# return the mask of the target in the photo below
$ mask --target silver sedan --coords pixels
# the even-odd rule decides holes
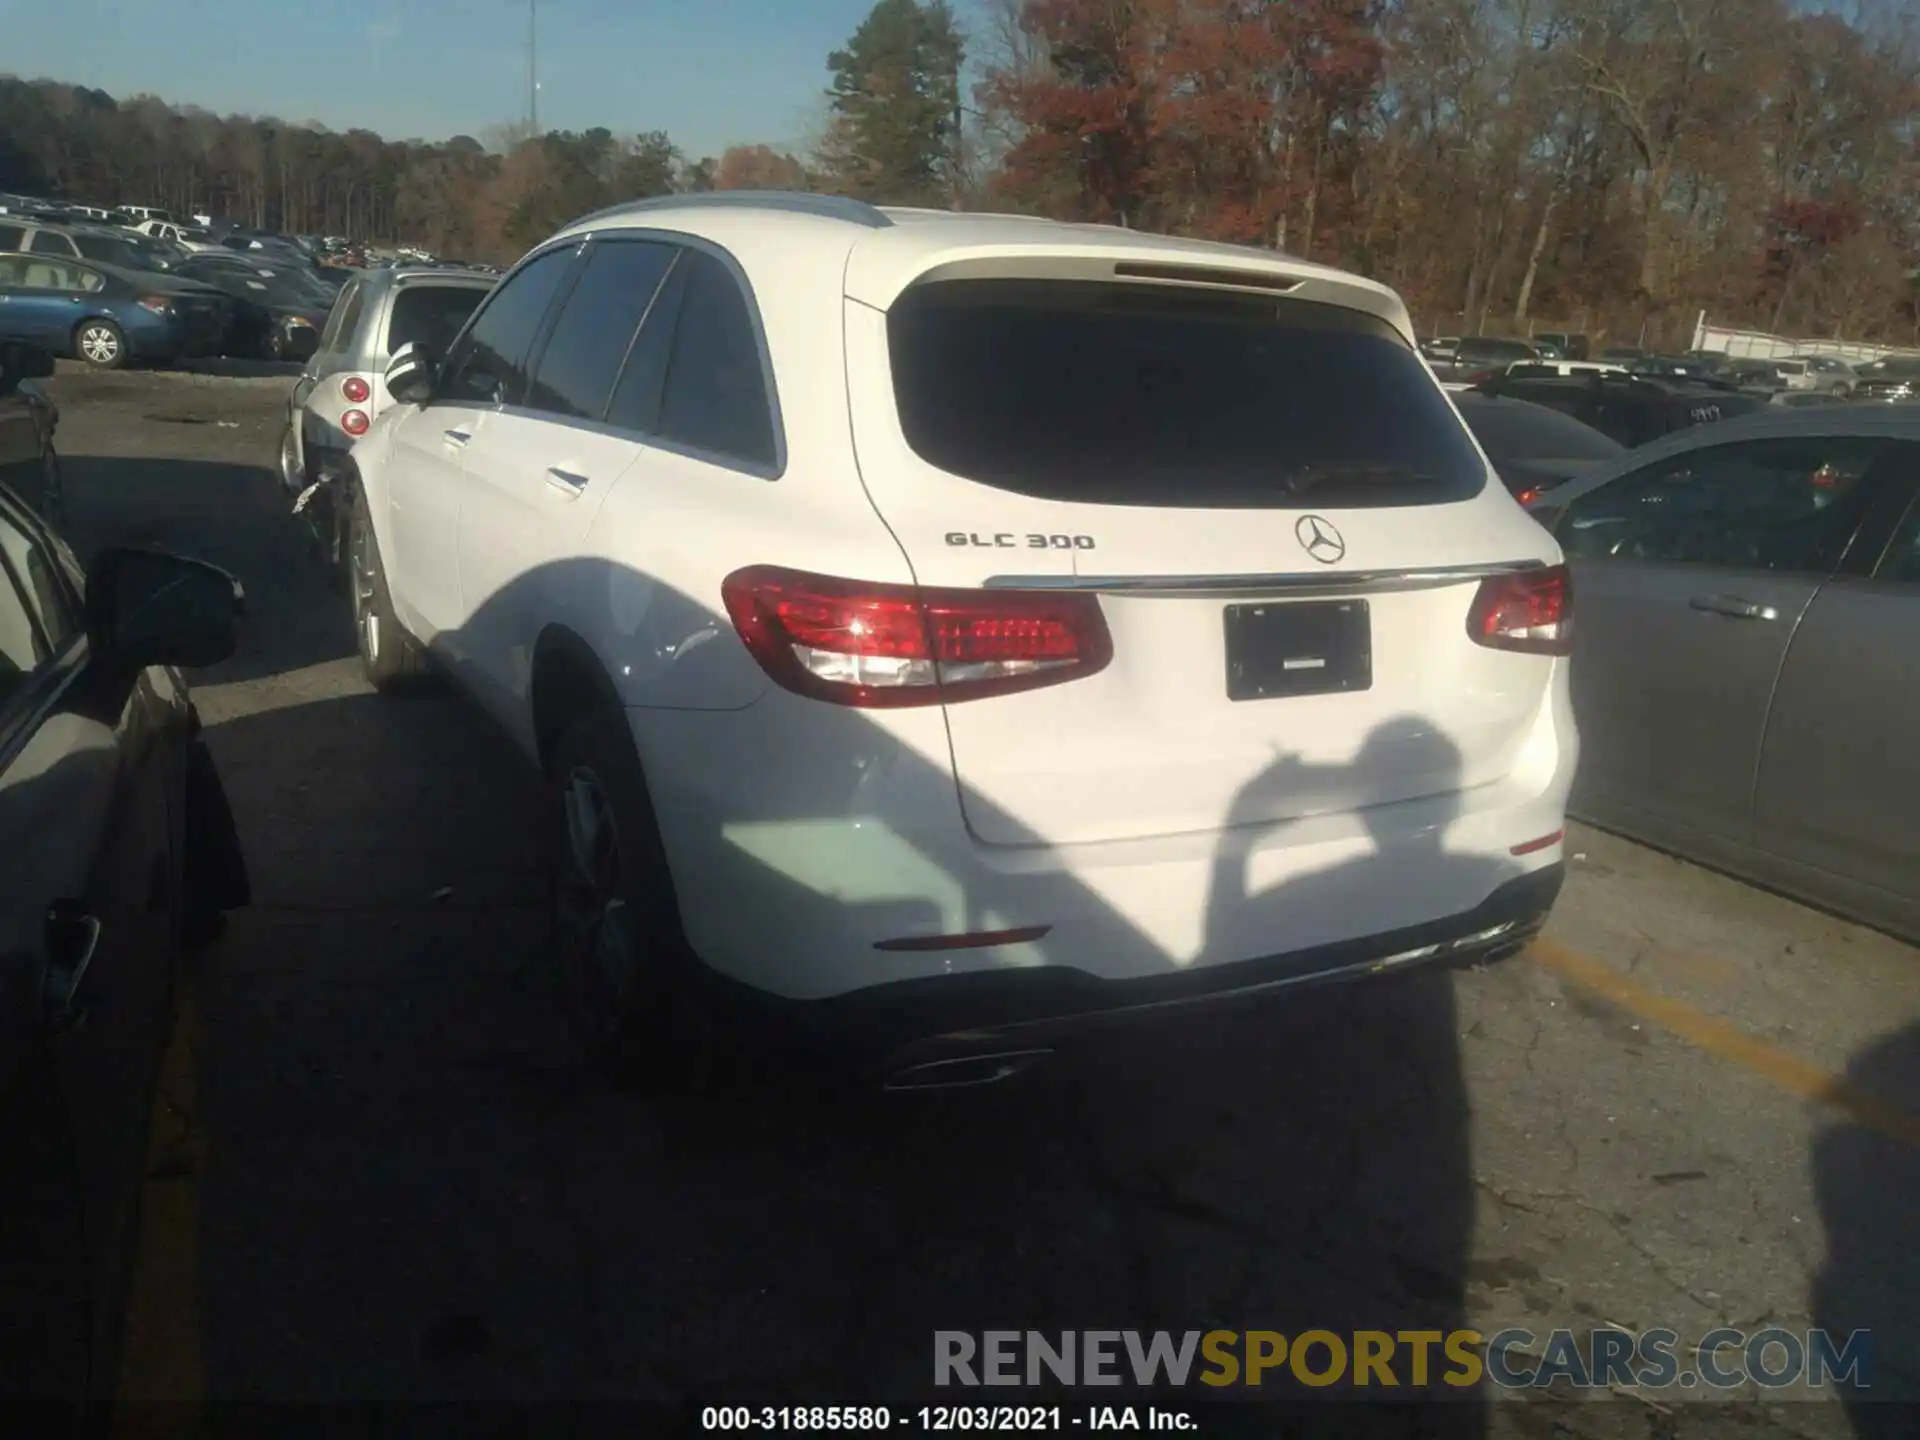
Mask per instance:
[[[1571,810],[1586,819],[1917,940],[1920,936],[1920,607],[1920,408],[1838,405],[1803,410],[1770,410],[1683,431],[1624,455],[1548,494],[1529,507],[1557,536],[1572,568],[1577,617],[1571,683],[1583,750]]]

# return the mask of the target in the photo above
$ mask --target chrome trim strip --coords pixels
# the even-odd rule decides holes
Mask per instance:
[[[1355,571],[1282,572],[1269,574],[1104,576],[1036,576],[996,575],[984,581],[985,588],[1114,593],[1193,595],[1341,592],[1357,589],[1414,589],[1447,585],[1499,575],[1545,568],[1547,562],[1531,559],[1454,567]]]
[[[1022,1034],[1045,1034],[1057,1025],[1092,1026],[1256,997],[1304,986],[1355,979],[1390,971],[1472,955],[1515,943],[1529,943],[1539,933],[1539,923],[1524,917],[1500,922],[1472,933],[1385,955],[1299,972],[1241,986],[1121,1004],[1108,1007],[959,1030],[932,1037],[937,1040],[1009,1040],[1017,1044]]]

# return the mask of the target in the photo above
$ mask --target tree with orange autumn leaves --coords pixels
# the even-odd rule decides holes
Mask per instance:
[[[1910,5],[1859,0],[1845,14],[1782,0],[988,0],[987,65],[975,92],[981,131],[998,149],[973,203],[1269,246],[1383,279],[1446,329],[1524,329],[1537,319],[1683,344],[1701,308],[1727,320],[1920,342],[1920,16]]]
[[[1371,0],[1305,0],[1291,5],[1242,0],[1026,0],[1018,24],[1041,45],[1045,64],[991,74],[982,88],[982,103],[1016,116],[1020,133],[1004,154],[995,187],[1008,196],[1040,192],[1082,218],[1274,246],[1311,248],[1320,227],[1344,222],[1341,194],[1352,187],[1357,122],[1377,93],[1384,70],[1384,48],[1376,31]]]

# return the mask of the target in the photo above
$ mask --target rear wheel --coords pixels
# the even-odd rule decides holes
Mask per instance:
[[[709,1015],[694,1000],[688,981],[692,960],[681,931],[674,891],[637,753],[621,716],[593,709],[570,722],[553,748],[548,768],[550,904],[559,996],[576,1044],[588,1064],[637,1089],[653,1093],[689,1092],[712,1084],[718,1048]]]
[[[81,323],[75,330],[73,342],[76,356],[92,368],[99,370],[113,370],[121,367],[126,362],[126,346],[123,334],[113,322],[103,319],[89,319]]]
[[[363,673],[376,691],[387,692],[406,687],[427,674],[425,651],[395,618],[377,542],[363,495],[356,495],[349,528],[348,558],[354,620]]]

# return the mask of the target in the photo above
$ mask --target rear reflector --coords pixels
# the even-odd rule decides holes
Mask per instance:
[[[348,435],[357,437],[365,434],[370,426],[370,421],[365,412],[357,409],[348,409],[341,417],[341,427]]]
[[[1571,578],[1567,566],[1562,565],[1495,576],[1483,580],[1469,613],[1467,627],[1471,640],[1486,647],[1537,654],[1563,656],[1571,653],[1573,606]]]
[[[1560,843],[1564,838],[1564,828],[1540,837],[1510,847],[1510,855],[1518,857],[1539,852]]]
[[[1001,930],[941,935],[902,937],[875,942],[874,949],[893,952],[920,952],[980,948],[1038,941],[1050,931],[1051,926],[1045,924]]]
[[[948,589],[853,581],[758,565],[735,572],[722,583],[723,603],[748,650],[774,682],[796,693],[842,705],[875,709],[953,703],[1053,685],[1097,673],[1112,660],[1111,638],[1094,595]]]
[[[358,375],[347,377],[342,384],[342,394],[347,401],[356,405],[365,403],[369,399],[371,391],[367,381]]]

